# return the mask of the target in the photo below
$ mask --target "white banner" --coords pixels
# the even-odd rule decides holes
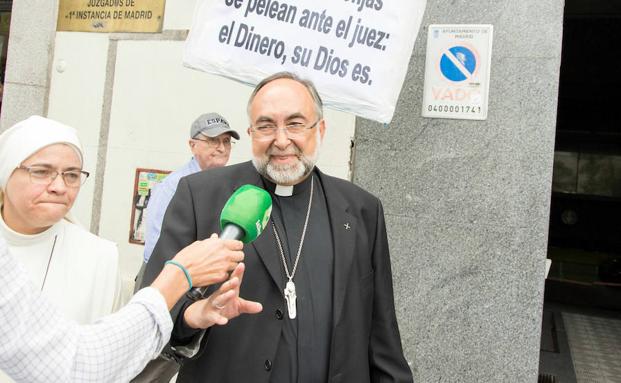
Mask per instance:
[[[280,71],[291,71],[314,82],[326,106],[385,123],[390,123],[408,66],[427,0],[199,0],[185,48],[183,61],[186,66],[254,85],[267,76]]]

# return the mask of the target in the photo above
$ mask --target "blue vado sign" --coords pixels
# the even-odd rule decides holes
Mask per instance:
[[[448,49],[442,56],[440,62],[440,69],[442,74],[448,79],[455,82],[460,82],[472,77],[476,69],[477,63],[476,56],[472,50],[463,46],[455,46]]]
[[[488,96],[491,60],[493,25],[461,25],[430,25],[428,34],[426,58],[422,116],[430,118],[441,118],[483,120],[487,118]]]

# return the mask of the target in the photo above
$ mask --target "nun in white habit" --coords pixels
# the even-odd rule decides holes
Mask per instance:
[[[75,129],[52,120],[38,116],[33,116],[7,129],[0,137],[0,202],[1,208],[0,233],[7,241],[10,251],[24,266],[34,284],[67,316],[82,324],[89,323],[100,317],[113,312],[120,304],[120,278],[118,266],[118,251],[115,243],[98,237],[75,223],[71,216],[70,211],[81,186],[89,174],[82,170],[84,156]]]

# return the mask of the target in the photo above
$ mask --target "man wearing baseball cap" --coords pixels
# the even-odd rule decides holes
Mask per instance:
[[[225,166],[230,156],[233,138],[237,140],[240,138],[239,134],[230,127],[226,119],[217,113],[208,113],[200,116],[191,124],[189,146],[193,156],[191,160],[181,168],[170,174],[160,183],[151,190],[151,195],[146,208],[146,222],[147,226],[145,238],[144,260],[145,264],[151,255],[159,237],[164,214],[176,190],[179,180],[183,177],[207,169]]]

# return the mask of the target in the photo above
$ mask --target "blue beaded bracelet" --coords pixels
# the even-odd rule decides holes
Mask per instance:
[[[174,260],[169,260],[164,263],[166,264],[171,264],[176,266],[182,270],[186,277],[187,281],[189,285],[189,289],[190,291],[193,287],[192,279],[189,272],[183,265],[178,262]]]

